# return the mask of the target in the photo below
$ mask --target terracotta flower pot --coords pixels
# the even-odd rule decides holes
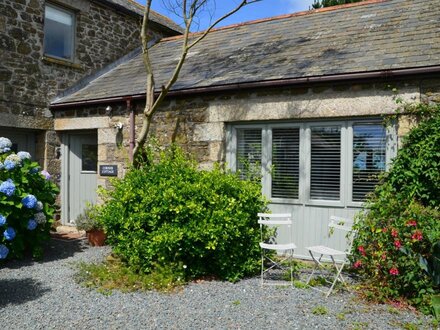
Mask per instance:
[[[103,246],[105,242],[106,236],[106,235],[103,230],[98,229],[94,229],[86,232],[86,236],[91,246]]]

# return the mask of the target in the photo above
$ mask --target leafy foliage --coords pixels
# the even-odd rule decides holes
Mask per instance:
[[[50,181],[49,173],[40,170],[37,163],[31,161],[29,153],[25,152],[15,153],[9,149],[12,144],[9,139],[0,138],[0,255],[0,259],[23,257],[24,251],[30,251],[34,257],[41,257],[43,252],[43,243],[49,239],[49,233],[55,210],[55,202],[58,189],[56,185]]]
[[[424,105],[410,106],[413,112],[408,112],[420,122],[406,137],[389,173],[384,175],[381,182],[368,201],[366,207],[368,211],[361,214],[355,227],[359,232],[355,240],[352,259],[354,266],[370,281],[367,294],[377,299],[392,299],[407,298],[411,304],[419,307],[425,312],[429,311],[432,297],[439,294],[438,267],[438,249],[440,238],[440,108],[436,105]]]
[[[328,7],[345,4],[359,2],[364,1],[362,0],[326,0],[318,1],[320,0],[315,0],[312,6],[315,9],[323,8],[324,7]]]
[[[256,182],[240,180],[238,176],[216,167],[211,171],[198,170],[195,162],[188,160],[180,149],[173,147],[161,154],[158,162],[154,162],[152,154],[148,151],[140,168],[132,168],[123,179],[113,181],[114,189],[102,192],[106,202],[100,211],[100,220],[103,224],[108,237],[107,242],[114,247],[114,252],[134,270],[147,274],[161,268],[171,270],[180,277],[187,279],[213,275],[221,279],[235,281],[258,270],[260,254],[259,245],[260,236],[256,218],[257,213],[265,210],[265,202],[262,197],[260,185]]]
[[[87,206],[84,210],[75,220],[75,224],[78,230],[83,230],[87,232],[88,231],[100,229],[102,228],[102,226],[98,219],[99,219],[98,213],[100,208],[94,205],[87,205]]]

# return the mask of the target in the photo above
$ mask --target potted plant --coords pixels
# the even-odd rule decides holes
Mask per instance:
[[[91,246],[103,246],[105,242],[106,236],[101,224],[98,220],[98,207],[94,205],[87,205],[83,213],[78,216],[75,221],[76,226],[78,230],[83,230],[86,232],[86,236]]]

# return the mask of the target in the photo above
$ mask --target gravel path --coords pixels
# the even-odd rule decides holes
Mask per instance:
[[[261,288],[257,278],[245,280],[235,284],[220,282],[205,282],[189,285],[179,292],[168,294],[149,292],[124,293],[116,292],[108,296],[90,290],[77,285],[72,278],[75,271],[74,263],[78,261],[99,261],[109,252],[109,248],[90,248],[82,241],[66,242],[53,239],[44,261],[39,263],[28,261],[10,262],[0,267],[0,317],[2,328],[9,329],[269,329],[433,329],[432,318],[382,305],[369,305],[361,303],[348,293],[339,293],[332,295],[327,299],[320,293],[313,290],[268,286]],[[313,312],[317,307],[324,312],[323,316]]]

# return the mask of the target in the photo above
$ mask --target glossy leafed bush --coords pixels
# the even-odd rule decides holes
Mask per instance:
[[[114,252],[137,271],[148,274],[160,270],[172,271],[177,278],[191,279],[203,276],[211,276],[232,281],[255,273],[259,268],[260,251],[258,243],[260,239],[259,229],[255,215],[265,209],[265,202],[261,194],[261,187],[257,182],[241,181],[237,175],[224,171],[218,167],[210,171],[198,170],[196,164],[185,157],[182,151],[173,148],[162,154],[158,162],[153,162],[150,157],[140,169],[131,169],[122,180],[114,180],[114,188],[104,192],[105,204],[100,211],[101,221],[104,225],[108,238],[107,242],[114,247]]]
[[[25,251],[30,251],[34,257],[42,257],[42,245],[49,237],[49,232],[53,219],[55,198],[58,192],[56,185],[50,181],[50,175],[45,171],[41,171],[37,163],[32,162],[30,153],[22,151],[16,154],[11,150],[12,142],[8,139],[0,136],[0,259],[22,257]]]
[[[432,297],[439,294],[439,258],[437,246],[440,240],[440,116],[435,113],[424,120],[408,134],[389,172],[385,175],[366,205],[367,211],[361,214],[355,228],[359,231],[353,246],[352,266],[365,276],[369,285],[369,294],[375,298],[392,299],[406,298],[409,302],[425,311],[429,311]]]

